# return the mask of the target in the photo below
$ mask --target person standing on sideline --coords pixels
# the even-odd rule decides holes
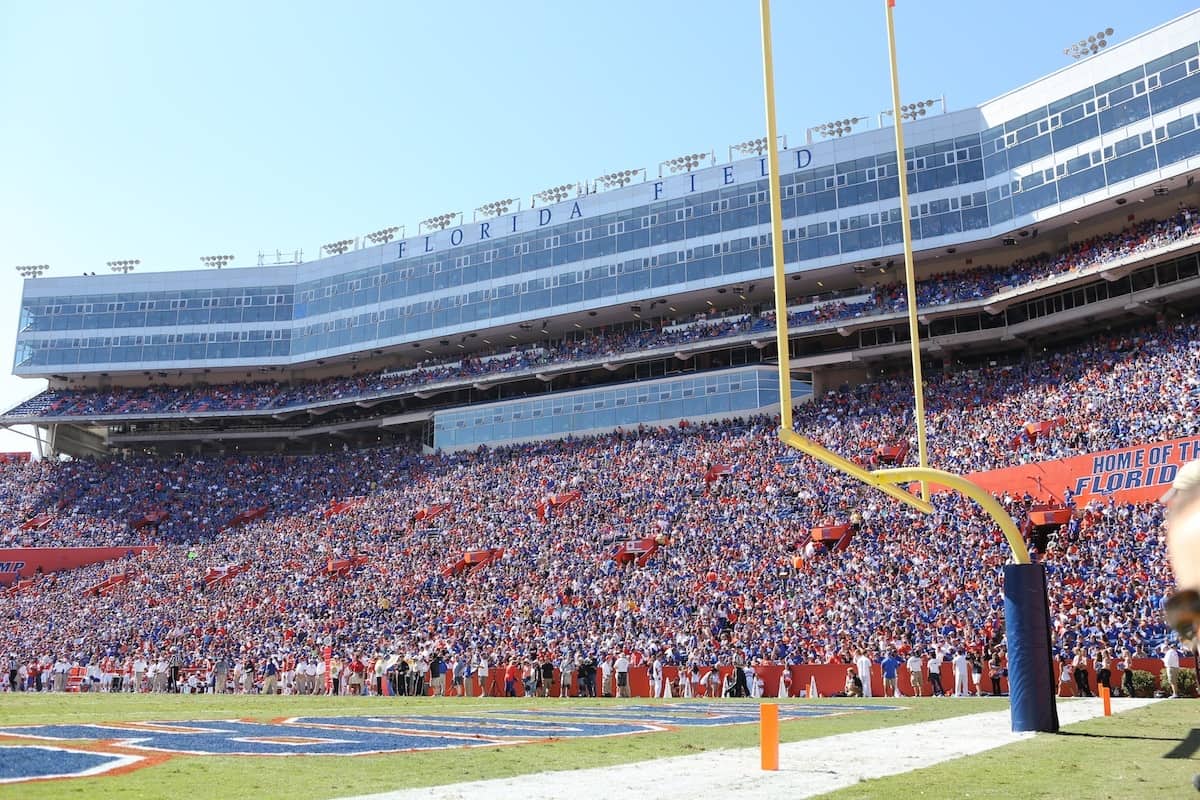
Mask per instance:
[[[264,673],[262,693],[265,695],[273,695],[276,693],[279,670],[275,655],[268,658],[264,669]]]
[[[470,679],[470,660],[466,655],[460,652],[453,663],[452,690],[457,692],[457,695],[461,698],[467,696],[468,687]]]
[[[862,683],[862,697],[869,698],[873,696],[872,691],[872,678],[871,674],[872,662],[864,650],[857,650],[854,662],[858,676]]]
[[[68,676],[72,664],[60,655],[53,665],[53,691],[58,692],[65,692],[67,688]]]
[[[660,655],[655,654],[650,667],[650,682],[651,696],[654,698],[659,698],[663,696],[663,662]]]
[[[596,697],[595,680],[597,668],[596,660],[590,655],[584,656],[582,652],[576,652],[575,661],[577,665],[577,697]]]
[[[974,653],[970,653],[968,657],[971,669],[971,675],[975,690],[974,692],[975,696],[982,696],[982,686],[983,668],[979,657]]]
[[[1108,690],[1111,695],[1112,690],[1111,681],[1111,652],[1106,648],[1102,648],[1099,652],[1095,662],[1097,673],[1097,691],[1102,687]]]
[[[964,650],[959,649],[956,653],[952,661],[954,680],[954,696],[957,697],[969,696],[969,662]]]
[[[539,696],[544,697],[550,697],[554,680],[555,664],[549,653],[546,653],[543,657],[542,661],[538,667],[537,683]]]
[[[180,678],[183,665],[183,660],[177,645],[171,648],[167,686],[167,691],[173,693],[178,693],[181,691]]]
[[[622,651],[615,660],[613,666],[616,674],[617,688],[617,696],[626,698],[630,697],[629,684],[629,674],[630,661]]]
[[[1072,664],[1074,681],[1078,692],[1078,696],[1085,697],[1094,697],[1089,685],[1087,669],[1088,665],[1088,659],[1084,648],[1081,646],[1076,648],[1075,654]]]
[[[1180,659],[1179,652],[1173,643],[1167,642],[1162,645],[1163,654],[1162,661],[1167,674],[1167,681],[1171,690],[1170,699],[1177,699],[1179,696],[1179,681]]]
[[[600,697],[613,697],[615,693],[612,691],[613,659],[611,655],[605,655],[599,666],[601,673]]]
[[[1058,696],[1063,697],[1070,696],[1070,691],[1073,681],[1073,672],[1071,662],[1064,654],[1060,661],[1059,689]]]
[[[893,652],[888,652],[887,656],[883,661],[881,666],[883,678],[883,696],[896,698],[901,696],[898,690],[897,682],[898,670],[902,663]]]
[[[914,692],[914,696],[919,697],[923,697],[923,664],[921,656],[914,650],[907,659],[906,666],[909,672],[910,678],[910,684]]]
[[[517,697],[516,689],[519,676],[520,668],[515,657],[511,657],[504,669],[504,693],[506,697]]]
[[[941,667],[943,660],[936,651],[929,652],[928,665],[928,678],[931,696],[945,696],[945,693],[941,678]]]
[[[430,684],[433,688],[433,697],[445,697],[446,689],[446,663],[442,657],[442,651],[435,649],[430,657]]]
[[[992,686],[992,696],[1001,696],[1001,681],[1004,674],[1003,665],[999,648],[995,648],[992,652],[988,665],[988,670],[989,676]]]
[[[558,663],[560,689],[559,698],[566,698],[570,697],[572,688],[573,678],[576,672],[577,665],[570,652],[565,650]]]
[[[497,693],[489,689],[490,677],[489,662],[485,652],[481,650],[476,653],[474,661],[473,669],[479,683],[480,689],[480,695],[485,697]],[[469,682],[467,687],[470,688]]]
[[[782,699],[791,697],[792,674],[789,667],[785,664],[780,674],[779,684],[778,688],[777,697]],[[684,697],[691,697],[691,693],[687,693]],[[691,683],[689,678],[689,684]]]
[[[1121,660],[1118,664],[1118,668],[1122,670],[1121,689],[1122,694],[1127,697],[1134,697],[1135,693],[1135,689],[1133,681],[1133,656],[1131,651],[1126,650],[1123,655]]]

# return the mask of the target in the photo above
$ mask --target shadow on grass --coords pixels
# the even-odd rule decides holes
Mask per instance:
[[[1193,728],[1183,740],[1173,737],[1163,737],[1141,736],[1114,734],[1102,734],[1066,731],[1060,731],[1058,735],[1073,737],[1078,737],[1100,739],[1114,739],[1177,742],[1177,746],[1163,756],[1164,758],[1173,759],[1189,759],[1200,749],[1200,728]]]

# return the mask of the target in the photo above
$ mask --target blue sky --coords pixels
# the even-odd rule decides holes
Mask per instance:
[[[517,196],[627,168],[648,167],[683,153],[714,150],[722,160],[729,144],[763,135],[758,3],[751,0],[556,2],[256,2],[252,3],[72,2],[0,4],[0,411],[34,393],[39,384],[10,376],[20,285],[13,265],[47,263],[56,275],[106,270],[109,259],[140,258],[144,269],[198,268],[200,255],[235,253],[235,265],[254,266],[258,250],[301,249],[311,259],[323,243],[402,223],[413,235],[421,218]],[[1192,2],[1010,2],[999,4],[898,0],[897,17],[903,101],[945,95],[950,109],[972,106],[1065,65],[1064,45],[1110,25],[1118,42],[1193,9]],[[775,0],[773,7],[779,130],[800,142],[807,128],[838,117],[876,113],[890,104],[882,1],[817,4]],[[0,432],[0,450],[25,448],[25,441]]]

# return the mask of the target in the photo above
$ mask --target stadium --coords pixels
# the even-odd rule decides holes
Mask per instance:
[[[1190,705],[1153,699],[1195,695],[1196,678],[1162,613],[1174,583],[1166,557],[1162,498],[1183,465],[1200,457],[1200,18],[1193,11],[972,108],[916,103],[903,124],[929,463],[970,479],[997,498],[1047,577],[1055,687],[1066,736],[1010,733],[1003,572],[1012,552],[993,519],[967,498],[937,491],[926,515],[775,439],[788,396],[797,432],[866,469],[918,464],[898,165],[891,121],[860,131],[856,120],[793,141],[760,139],[568,185],[509,200],[326,244],[317,259],[271,253],[256,267],[157,272],[114,261],[111,275],[29,273],[21,294],[12,373],[49,384],[0,416],[0,426],[32,430],[35,457],[0,457],[0,647],[6,666],[0,733],[0,796],[55,797],[77,790],[134,796],[230,796],[235,783],[267,796],[521,797],[710,795],[875,797],[1042,796],[1161,794],[1188,786],[1196,757]],[[779,705],[786,762],[777,779],[756,768],[761,701]],[[850,770],[837,754],[881,743],[893,727],[931,760],[872,758]],[[782,243],[772,233],[767,150],[779,156]],[[780,319],[772,286],[775,245],[782,244],[787,319]],[[1100,687],[1115,694],[1116,716],[1101,713]]]

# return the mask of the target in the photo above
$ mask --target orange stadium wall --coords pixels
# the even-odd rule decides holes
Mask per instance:
[[[1071,489],[1078,504],[1111,498],[1119,502],[1140,502],[1157,500],[1169,487],[1181,465],[1200,457],[1200,438],[1186,438],[1154,443],[984,472],[973,473],[967,477],[990,492],[998,494],[1006,491],[1019,496],[1027,492],[1038,499],[1063,498],[1064,489]]]
[[[16,548],[0,549],[0,585],[10,585],[19,579],[37,574],[39,570],[44,573],[48,573],[72,569],[100,562],[121,558],[134,553],[142,554],[155,551],[158,546],[148,545],[134,548],[126,547],[33,548]]]
[[[764,681],[764,698],[774,698],[778,696],[780,676],[785,668],[792,673],[791,696],[798,697],[801,691],[807,691],[811,679],[815,677],[819,696],[828,697],[844,689],[847,665],[842,664],[827,665],[755,665],[756,673],[762,676]],[[649,670],[645,665],[631,668],[629,674],[630,695],[634,697],[651,697]],[[482,681],[476,677],[472,678],[474,695],[479,693],[482,683],[490,696],[502,696],[504,692],[504,667],[490,669],[488,678]],[[1162,663],[1160,659],[1134,659],[1134,668],[1152,673],[1158,686]],[[953,668],[949,662],[938,664],[943,689],[948,693],[954,690]],[[897,685],[902,694],[912,697],[913,693],[907,670],[902,667],[898,672]],[[872,687],[874,698],[882,698],[883,682],[881,669],[877,664],[872,670]],[[1110,683],[1115,688],[1120,686],[1124,672],[1113,667]],[[597,694],[613,693],[615,686],[601,687],[601,673],[597,672]],[[677,667],[664,667],[664,674],[668,680],[676,678],[679,671]],[[557,672],[549,695],[558,697],[560,686]],[[1089,684],[1096,691],[1096,677],[1094,669],[1088,668]],[[991,681],[984,672],[983,690],[986,695],[991,693]],[[1002,692],[1008,692],[1008,683],[1006,677],[1000,681]],[[731,671],[731,667],[720,667],[722,679]],[[522,684],[518,680],[517,691],[518,697],[524,694]],[[1064,696],[1074,696],[1074,684]],[[923,691],[927,697],[930,689],[927,681]],[[577,692],[577,682],[573,681],[572,693]],[[702,676],[708,671],[708,667],[701,667]]]

